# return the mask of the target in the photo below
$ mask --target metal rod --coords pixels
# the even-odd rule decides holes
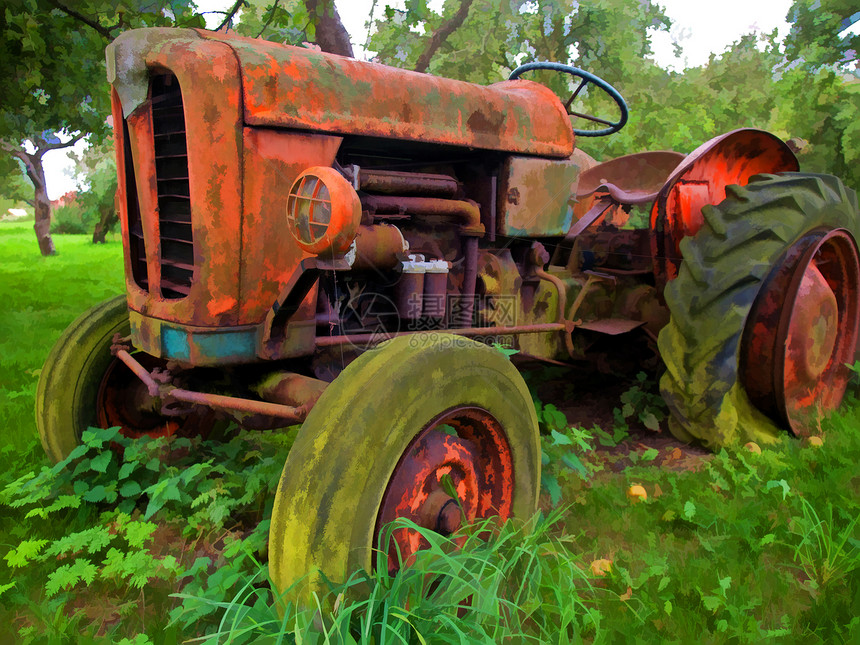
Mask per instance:
[[[497,203],[497,199],[498,179],[496,174],[493,174],[490,178],[490,189],[491,193],[489,211],[489,242],[495,242],[496,238]]]
[[[377,333],[356,334],[336,336],[324,336],[316,338],[316,347],[334,346],[346,344],[360,344],[378,340],[382,337],[386,339],[398,336],[421,334],[449,333],[464,336],[478,336],[483,335],[492,336],[512,334],[521,334],[563,331],[567,327],[562,323],[542,323],[538,324],[507,327],[503,326],[462,328],[401,332],[389,334]]]
[[[144,367],[125,350],[117,350],[116,357],[124,363],[146,386],[149,394],[154,397],[159,395],[160,385],[155,381]]]
[[[153,379],[148,371],[133,357],[126,350],[118,350],[115,355],[136,374],[146,386],[151,396],[171,397],[176,400],[204,405],[220,409],[259,414],[276,417],[292,421],[301,422],[306,416],[309,410],[303,406],[295,407],[279,404],[235,397],[197,392],[166,386],[162,393],[160,385]]]
[[[295,407],[243,398],[177,389],[171,389],[168,394],[174,399],[186,402],[205,405],[210,407],[275,417],[298,422],[303,420],[307,414],[307,410],[300,407]]]

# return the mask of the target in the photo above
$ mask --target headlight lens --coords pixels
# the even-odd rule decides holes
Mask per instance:
[[[357,233],[361,216],[361,205],[357,194],[350,183],[332,167],[312,167],[301,173],[290,189],[287,206],[287,218],[289,229],[301,248],[310,253],[328,255],[346,253]]]

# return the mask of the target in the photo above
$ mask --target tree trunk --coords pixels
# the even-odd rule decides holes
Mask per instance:
[[[40,251],[43,256],[58,255],[50,233],[52,215],[51,204],[47,194],[46,179],[42,159],[43,155],[47,152],[72,146],[83,137],[85,133],[79,132],[68,141],[62,142],[52,135],[53,141],[48,141],[44,135],[32,138],[31,142],[36,151],[32,154],[26,151],[26,141],[11,142],[7,140],[0,139],[0,149],[4,150],[23,162],[27,175],[34,187],[34,200],[35,222],[34,227]]]
[[[99,205],[100,215],[100,220],[96,225],[93,234],[93,243],[106,243],[106,234],[119,222],[118,215],[119,209],[118,192],[115,192],[113,200],[109,203],[103,203]]]
[[[314,20],[315,32],[315,41],[322,51],[348,57],[355,58],[348,33],[343,25],[340,17],[335,6],[334,0],[305,0],[306,7]]]
[[[34,155],[19,150],[18,156],[25,162],[27,174],[34,186],[35,194],[34,204],[35,216],[35,222],[34,227],[40,251],[43,256],[57,255],[57,252],[50,234],[51,218],[51,205],[47,194],[45,173],[42,163],[42,156],[38,150]]]
[[[431,37],[426,48],[419,57],[414,70],[423,73],[427,71],[432,58],[441,46],[450,35],[462,25],[468,15],[473,0],[461,0],[460,6],[455,14],[432,33]]]

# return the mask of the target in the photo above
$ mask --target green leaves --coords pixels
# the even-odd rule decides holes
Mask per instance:
[[[692,520],[696,513],[696,508],[695,504],[691,501],[687,501],[684,505],[683,516],[688,520]]]
[[[784,501],[790,492],[790,487],[788,483],[784,478],[779,480],[771,480],[767,482],[765,486],[766,490],[771,490],[775,488],[780,488],[782,491],[782,498]]]
[[[18,508],[34,523],[27,529],[34,537],[15,544],[4,556],[5,565],[43,586],[45,595],[61,605],[87,588],[96,596],[116,594],[124,596],[160,582],[171,591],[182,577],[193,586],[217,581],[219,602],[233,597],[232,585],[256,567],[252,556],[265,548],[274,492],[293,433],[243,433],[223,443],[184,439],[126,439],[115,430],[90,429],[83,434],[83,442],[64,463],[19,477],[0,491],[0,504]],[[211,557],[195,558],[178,543],[182,531],[196,543],[204,532],[226,535],[218,575],[210,576]],[[233,526],[246,522],[255,527],[244,540],[231,539],[225,524]],[[164,555],[164,534],[156,541],[159,524],[170,527],[166,534],[175,551]],[[2,585],[0,592],[12,595],[14,585]],[[60,535],[54,534],[53,526],[62,526]],[[185,558],[195,562],[186,570]]]
[[[125,552],[112,547],[108,552],[103,563],[101,574],[104,578],[127,582],[133,587],[139,589],[143,587],[153,578],[161,578],[165,579],[174,577],[181,570],[174,555],[168,555],[162,558],[154,558],[145,550]]]
[[[640,371],[637,375],[637,382],[621,395],[620,400],[623,406],[614,410],[616,421],[619,425],[626,427],[628,420],[633,419],[638,421],[648,429],[654,432],[660,432],[660,422],[667,417],[668,413],[664,402],[657,389],[656,382],[650,380],[647,374]]]
[[[514,349],[496,342],[492,343],[492,347],[501,353],[505,356],[509,358],[519,352],[519,350]]]
[[[111,543],[114,537],[105,526],[97,526],[92,528],[65,536],[54,541],[44,554],[46,556],[58,556],[77,553],[85,551],[90,554],[97,554]]]
[[[549,495],[551,504],[555,507],[559,502],[563,493],[561,485],[573,473],[582,478],[588,477],[588,469],[576,452],[575,447],[584,453],[591,450],[593,437],[589,431],[579,428],[568,427],[566,416],[552,404],[540,406],[539,417],[541,428],[549,428],[549,437],[542,437],[542,459],[541,486]]]
[[[62,565],[53,572],[49,574],[45,587],[46,592],[49,597],[53,596],[61,590],[70,589],[80,582],[89,585],[95,578],[99,569],[87,559],[83,558],[75,559],[74,564],[68,565]]]
[[[38,558],[41,551],[49,542],[48,540],[39,539],[22,541],[17,547],[9,551],[4,557],[9,567],[17,568],[24,567],[32,560]]]

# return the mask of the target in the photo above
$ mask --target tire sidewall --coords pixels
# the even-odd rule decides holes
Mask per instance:
[[[287,459],[275,503],[270,536],[270,565],[276,586],[283,589],[304,573],[321,569],[329,579],[343,580],[356,569],[372,570],[376,521],[384,492],[399,461],[411,442],[432,419],[451,408],[469,405],[486,409],[503,427],[511,450],[514,473],[514,491],[511,514],[524,519],[535,513],[540,474],[540,443],[534,406],[519,373],[501,352],[451,334],[438,334],[435,342],[420,343],[401,337],[361,356],[332,383],[311,412]],[[313,574],[308,582],[312,591],[323,588]]]
[[[833,176],[802,173],[756,174],[746,186],[728,186],[726,200],[719,205],[702,208],[705,224],[694,237],[683,239],[680,246],[684,259],[676,279],[666,285],[665,298],[671,314],[670,323],[661,331],[658,344],[668,369],[661,380],[661,391],[673,415],[669,428],[680,440],[700,442],[712,449],[753,441],[766,444],[777,440],[784,432],[750,403],[739,378],[741,344],[748,317],[761,290],[789,249],[813,230],[844,229],[857,241],[860,234],[860,218],[856,194]]]
[[[41,371],[36,398],[36,420],[41,440],[47,454],[55,463],[61,461],[80,443],[82,432],[96,423],[98,390],[107,371],[115,359],[109,351],[115,334],[128,335],[130,327],[125,296],[118,296],[90,309],[73,322],[61,335],[49,354]]]

